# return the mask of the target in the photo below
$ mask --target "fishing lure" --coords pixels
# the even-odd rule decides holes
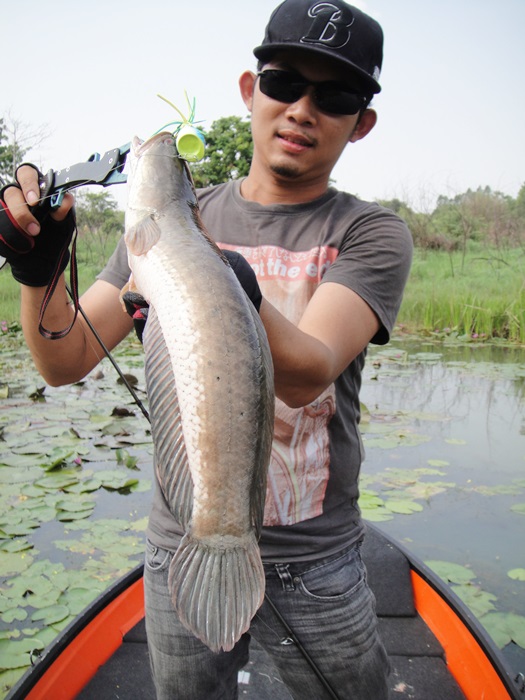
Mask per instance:
[[[201,130],[196,127],[195,116],[195,98],[191,103],[185,91],[189,112],[188,118],[169,100],[159,94],[157,96],[171,106],[180,116],[182,120],[170,122],[162,127],[155,133],[159,133],[172,126],[176,126],[173,135],[175,139],[177,150],[181,158],[190,162],[199,162],[204,156],[206,143],[204,135]]]

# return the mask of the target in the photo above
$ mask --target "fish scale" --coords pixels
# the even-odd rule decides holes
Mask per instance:
[[[177,155],[172,135],[161,133],[143,144],[134,139],[130,155],[129,192],[125,236],[133,283],[151,306],[144,334],[145,366],[157,476],[170,510],[185,532],[170,566],[169,583],[173,604],[183,624],[214,651],[230,650],[247,629],[264,596],[264,574],[257,541],[262,525],[267,472],[273,433],[274,390],[271,356],[264,328],[254,308],[223,255],[202,227],[189,170]]]

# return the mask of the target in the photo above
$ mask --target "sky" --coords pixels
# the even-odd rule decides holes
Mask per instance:
[[[30,155],[43,171],[65,167],[130,141],[135,134],[145,139],[176,116],[172,108],[156,96],[160,93],[184,111],[185,91],[196,100],[196,118],[208,129],[214,120],[230,115],[247,116],[247,111],[239,95],[238,76],[246,69],[255,70],[253,48],[261,43],[266,23],[278,0],[200,0],[196,2],[173,0],[46,0],[18,0],[2,13],[1,29],[2,75],[0,90],[0,116],[8,115],[28,130],[48,131],[49,135]],[[381,92],[373,101],[379,117],[376,127],[363,141],[347,146],[332,175],[337,187],[369,200],[400,198],[418,210],[431,212],[438,195],[454,196],[469,189],[487,186],[514,197],[525,182],[525,0],[357,0],[353,3],[381,22],[385,36]],[[111,188],[120,206],[126,206],[125,184]]]

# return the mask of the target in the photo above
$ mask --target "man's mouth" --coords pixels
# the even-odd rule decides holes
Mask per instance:
[[[312,148],[314,144],[312,140],[299,133],[287,130],[277,132],[277,136],[283,145],[289,152],[298,153],[303,152],[308,149]]]

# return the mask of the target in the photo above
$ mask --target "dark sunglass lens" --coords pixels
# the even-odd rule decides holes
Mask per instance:
[[[344,89],[340,87],[322,86],[317,89],[315,93],[315,98],[320,109],[333,114],[346,115],[350,115],[357,114],[363,106],[363,98],[358,94]]]
[[[286,103],[292,103],[299,100],[304,91],[306,86],[305,82],[299,79],[292,73],[280,70],[268,70],[260,73],[260,90],[267,96],[273,99]]]
[[[340,83],[329,82],[319,83],[310,83],[299,75],[293,72],[282,70],[273,70],[269,69],[259,73],[261,91],[268,97],[287,104],[293,103],[300,99],[310,84],[314,86],[313,98],[318,108],[327,113],[339,115],[350,115],[357,114],[364,106],[363,97]]]

